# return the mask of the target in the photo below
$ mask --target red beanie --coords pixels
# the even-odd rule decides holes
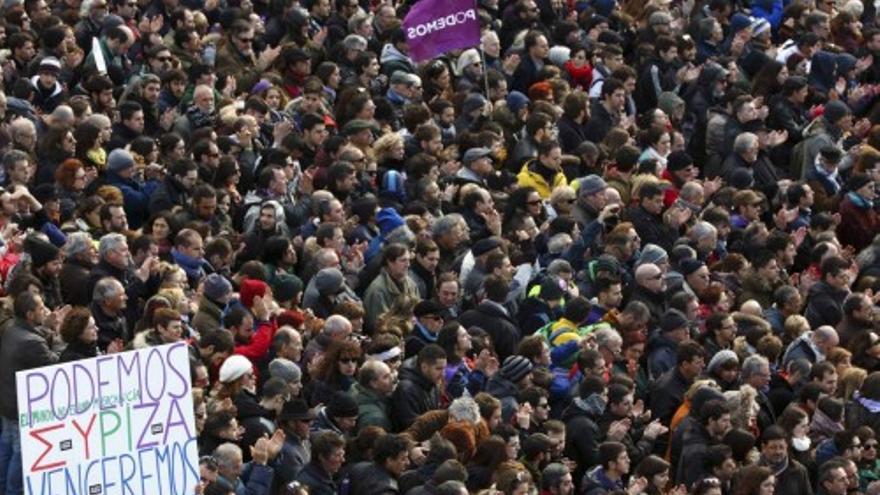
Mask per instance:
[[[246,308],[250,309],[253,305],[254,298],[258,296],[263,297],[266,295],[269,286],[263,281],[256,279],[246,279],[241,283],[240,290],[240,298],[241,302]]]

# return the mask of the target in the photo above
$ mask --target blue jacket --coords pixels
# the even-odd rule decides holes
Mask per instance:
[[[122,192],[124,200],[124,209],[131,229],[136,229],[140,228],[149,215],[149,206],[150,198],[139,183],[131,179],[127,179],[120,177],[116,172],[108,171],[107,178],[109,184],[118,188]]]

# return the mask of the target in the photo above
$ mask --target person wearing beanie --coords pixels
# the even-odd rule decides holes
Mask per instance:
[[[850,132],[853,128],[853,117],[851,109],[841,100],[832,100],[825,104],[822,115],[821,126],[811,126],[809,135],[805,137],[800,156],[796,152],[792,159],[792,166],[791,175],[796,178],[805,176],[812,170],[816,169],[819,163],[819,158],[821,150],[831,147],[837,147],[837,143],[841,140],[844,134]]]
[[[311,427],[311,434],[313,435],[319,432],[326,431],[331,431],[344,436],[347,438],[353,433],[356,425],[359,413],[358,403],[349,393],[338,391],[333,394],[331,399],[328,404],[318,409],[317,416]]]
[[[419,301],[413,310],[413,315],[415,318],[415,325],[410,334],[405,341],[405,354],[408,356],[416,355],[424,346],[433,343],[437,343],[438,335],[444,324],[443,315],[443,306],[431,299]]]
[[[363,298],[365,313],[364,323],[366,331],[373,331],[376,327],[378,318],[392,307],[399,298],[406,297],[419,300],[419,293],[416,284],[408,275],[411,256],[407,248],[401,244],[389,244],[383,248],[382,255],[383,263],[379,274],[368,286]]]
[[[36,234],[32,234],[25,239],[23,248],[31,257],[31,273],[39,279],[43,286],[42,291],[44,303],[48,309],[53,310],[60,308],[63,304],[59,279],[62,267],[61,250],[41,238]]]
[[[232,297],[233,289],[232,284],[223,276],[217,273],[214,273],[207,276],[202,283],[202,294],[199,299],[198,306],[198,310],[192,320],[192,326],[199,334],[203,335],[207,333],[221,328],[221,320],[223,312],[227,306]]]
[[[499,370],[486,384],[486,391],[502,402],[502,421],[510,421],[519,406],[518,397],[520,392],[532,384],[532,372],[534,365],[529,359],[519,355],[511,355],[504,359]]]
[[[282,380],[286,385],[291,398],[299,397],[303,387],[302,382],[302,372],[299,366],[289,359],[279,357],[274,359],[269,363],[268,370],[269,379],[273,378]]]
[[[651,377],[658,377],[669,370],[675,368],[677,347],[689,337],[688,319],[682,312],[676,309],[668,309],[660,319],[659,331],[653,334],[648,343],[648,370]]]
[[[852,246],[856,252],[860,252],[872,243],[875,235],[880,231],[880,217],[875,206],[877,195],[877,183],[868,176],[863,174],[853,174],[846,185],[847,192],[839,208],[841,220],[837,227],[837,234],[842,246]]]
[[[553,275],[549,275],[539,284],[534,286],[529,292],[529,296],[519,305],[518,324],[523,335],[530,335],[550,322],[558,320],[561,315],[561,306],[563,302],[565,281]]]
[[[253,365],[246,357],[239,355],[232,355],[225,359],[219,370],[219,381],[223,384],[231,384],[253,370]]]
[[[129,151],[122,148],[112,150],[107,157],[107,183],[118,188],[123,195],[124,208],[130,228],[135,230],[141,227],[150,214],[149,210],[150,196],[144,189],[143,185],[135,179],[136,168],[134,159]]]
[[[316,317],[325,319],[333,314],[333,310],[338,303],[347,300],[359,301],[356,295],[347,285],[342,271],[334,267],[321,269],[309,282],[303,294],[302,307],[311,309]]]
[[[723,349],[712,354],[709,350],[706,354],[712,356],[706,368],[707,377],[714,378],[723,391],[736,390],[739,382],[739,359],[735,352],[729,349]]]

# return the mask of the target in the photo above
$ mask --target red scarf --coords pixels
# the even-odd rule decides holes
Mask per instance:
[[[574,85],[578,86],[586,91],[588,91],[591,85],[593,68],[588,63],[582,67],[578,68],[574,66],[573,62],[569,59],[564,65]]]

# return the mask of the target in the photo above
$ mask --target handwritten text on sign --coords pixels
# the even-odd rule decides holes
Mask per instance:
[[[185,343],[162,346],[104,356],[20,372],[16,375],[25,491],[26,495],[191,495],[199,478],[188,349]]]

